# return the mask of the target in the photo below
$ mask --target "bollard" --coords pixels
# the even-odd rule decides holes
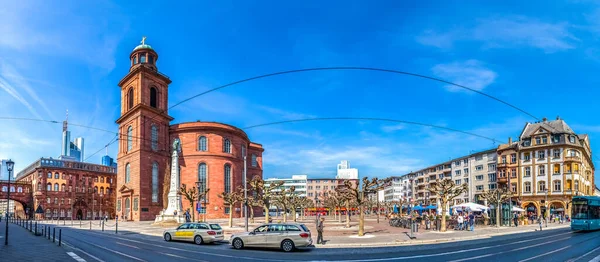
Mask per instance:
[[[118,220],[116,220],[115,230],[115,234],[118,234]]]
[[[35,225],[35,232],[34,233],[37,237],[38,232],[37,229],[38,229],[37,222],[36,220]]]
[[[48,228],[47,239],[50,240],[50,226],[48,226]]]
[[[80,229],[82,225],[82,220],[78,220],[80,221]]]
[[[105,220],[101,221],[102,225],[102,232],[104,232],[104,221]]]
[[[66,221],[64,219],[63,222],[63,227],[65,225]]]
[[[55,242],[56,232],[56,228],[54,228],[53,231],[53,235],[52,240],[54,244]]]
[[[92,222],[90,220],[90,231],[92,228]]]
[[[59,241],[58,246],[61,246],[62,240],[61,242],[62,237],[61,239],[62,233],[62,229],[59,229]]]

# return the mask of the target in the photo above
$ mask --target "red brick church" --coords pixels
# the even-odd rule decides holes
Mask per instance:
[[[119,142],[117,179],[116,214],[121,218],[134,221],[153,220],[165,208],[163,199],[166,195],[163,188],[165,176],[171,160],[172,145],[175,139],[180,139],[181,151],[179,155],[181,185],[185,183],[188,188],[197,186],[196,182],[201,182],[201,191],[205,188],[209,188],[205,211],[208,218],[229,218],[229,212],[234,212],[233,217],[241,217],[242,213],[240,207],[228,207],[217,195],[223,192],[233,191],[243,184],[243,159],[245,154],[247,161],[247,181],[256,176],[262,177],[262,154],[264,150],[260,144],[251,142],[244,131],[234,126],[213,122],[194,122],[171,124],[172,119],[168,111],[168,91],[171,79],[157,70],[158,53],[143,40],[141,44],[134,48],[130,55],[130,70],[119,83],[121,90],[121,117],[115,121],[119,126],[120,137]],[[182,197],[184,210],[190,207],[189,202]]]

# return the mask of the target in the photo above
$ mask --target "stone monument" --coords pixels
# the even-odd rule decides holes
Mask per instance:
[[[155,222],[168,221],[174,221],[180,223],[185,223],[185,216],[183,213],[183,211],[181,199],[181,195],[178,194],[180,186],[180,175],[179,162],[180,140],[176,138],[173,144],[173,148],[171,165],[170,184],[168,196],[168,205],[166,209],[156,216]]]

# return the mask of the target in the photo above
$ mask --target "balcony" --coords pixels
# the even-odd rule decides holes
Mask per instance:
[[[569,161],[572,162],[574,161],[581,162],[581,157],[579,156],[565,156],[565,157],[564,161],[567,162]]]
[[[497,168],[501,168],[508,167],[508,163],[497,163]]]
[[[504,176],[506,177],[502,177],[498,176],[497,179],[497,183],[507,183],[508,181],[508,177]]]

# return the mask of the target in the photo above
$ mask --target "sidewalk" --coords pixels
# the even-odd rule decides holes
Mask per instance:
[[[410,232],[406,229],[389,226],[388,221],[382,219],[379,224],[373,219],[366,219],[365,224],[365,236],[357,237],[358,225],[358,220],[351,220],[351,228],[345,228],[345,222],[340,223],[336,220],[329,219],[325,221],[325,228],[324,237],[327,245],[317,245],[317,248],[360,247],[410,245],[429,244],[460,241],[489,238],[495,236],[536,231],[540,227],[536,224],[516,227],[502,227],[498,228],[486,226],[475,227],[475,231],[457,231],[451,230],[444,232],[420,230],[413,235],[417,238],[411,240],[409,236]],[[118,235],[136,235],[154,237],[161,237],[166,228],[154,225],[150,220],[142,222],[119,222],[118,229]],[[234,227],[227,227],[227,220],[211,221],[209,223],[219,223],[225,232],[224,236],[227,241],[232,234],[244,231],[243,220],[234,220]],[[68,221],[65,226],[85,230],[90,230],[90,221],[82,221],[80,227],[80,222],[76,221],[71,227]],[[309,219],[298,222],[306,224],[313,233],[313,239],[316,240],[315,220]],[[549,230],[563,228],[568,228],[570,224],[549,223],[543,230]],[[115,234],[115,220],[109,220],[105,225],[105,233]],[[92,221],[92,230],[101,231],[100,220]],[[263,223],[262,219],[256,219],[254,223],[249,225],[250,231]],[[58,226],[63,226],[61,221]]]
[[[50,240],[46,239],[42,236],[36,236],[24,228],[15,224],[9,223],[9,229],[8,246],[4,246],[5,238],[5,222],[4,218],[0,224],[0,256],[2,261],[71,261],[74,259],[65,252],[67,251]]]

